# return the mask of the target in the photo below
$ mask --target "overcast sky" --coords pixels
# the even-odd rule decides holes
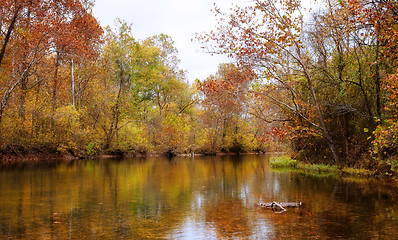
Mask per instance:
[[[163,33],[169,35],[175,42],[175,46],[179,52],[179,57],[181,61],[180,67],[188,72],[188,79],[191,83],[197,78],[202,80],[212,74],[216,73],[219,63],[231,61],[224,56],[217,55],[213,56],[200,51],[200,45],[191,41],[197,33],[203,34],[204,32],[208,32],[216,26],[216,19],[214,15],[211,11],[214,7],[214,3],[223,10],[227,11],[234,5],[242,5],[247,4],[250,0],[97,0],[93,12],[93,13],[103,27],[110,26],[114,27],[114,19],[119,18],[133,24],[133,34],[135,39],[142,40],[154,35]],[[307,8],[314,7],[314,0],[302,0],[303,6]]]
[[[191,42],[196,33],[201,33],[208,32],[215,27],[215,18],[212,12],[214,2],[223,9],[230,9],[232,3],[236,4],[239,1],[227,0],[97,0],[93,12],[93,13],[103,27],[110,25],[114,27],[114,20],[118,17],[128,22],[133,24],[133,34],[136,39],[144,39],[151,36],[163,33],[169,35],[175,42],[175,46],[178,50],[181,61],[181,68],[188,71],[188,79],[191,83],[197,78],[202,80],[212,74],[216,73],[219,63],[228,61],[227,57],[217,56],[213,56],[201,52],[198,43]]]

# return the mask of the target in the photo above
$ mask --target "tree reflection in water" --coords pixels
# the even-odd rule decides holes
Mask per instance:
[[[167,159],[163,158],[80,161],[47,165],[27,165],[0,169],[0,239],[151,239],[155,238],[166,239],[184,238],[189,239],[231,239],[266,238],[270,239],[345,238],[361,239],[376,238],[390,239],[398,236],[398,217],[397,188],[394,184],[368,179],[348,179],[303,175],[288,171],[276,172],[269,169],[267,155],[245,155],[241,156],[221,156]],[[302,201],[305,206],[280,214],[254,206],[259,202],[275,201]]]

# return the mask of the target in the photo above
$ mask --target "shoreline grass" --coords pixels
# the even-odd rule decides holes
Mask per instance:
[[[270,166],[273,168],[297,168],[298,163],[299,163],[298,161],[285,156],[280,156],[282,157],[272,158],[270,161]]]
[[[341,170],[337,165],[315,164],[309,164],[301,163],[298,161],[286,156],[283,156],[270,159],[270,167],[274,169],[287,170],[293,170],[302,172],[306,174],[311,174],[316,175],[323,174],[324,176],[333,175],[346,175],[364,177],[372,176],[376,173],[370,170],[353,168],[345,167]]]

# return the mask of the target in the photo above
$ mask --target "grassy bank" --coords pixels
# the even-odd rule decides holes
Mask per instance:
[[[286,156],[282,156],[280,157],[272,158],[270,161],[271,168],[276,169],[285,169],[296,170],[307,174],[328,176],[329,175],[348,175],[364,177],[371,176],[375,175],[375,171],[364,169],[360,169],[345,167],[341,169],[337,165],[314,164],[305,164]]]

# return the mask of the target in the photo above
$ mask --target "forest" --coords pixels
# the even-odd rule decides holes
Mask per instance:
[[[56,154],[83,158],[101,155],[193,154],[287,152],[294,158],[304,162],[329,164],[387,171],[398,171],[398,73],[397,69],[398,25],[398,2],[391,0],[321,0],[310,13],[301,6],[300,0],[253,0],[246,6],[226,10],[214,7],[218,22],[212,31],[197,34],[194,41],[210,54],[224,54],[233,59],[233,63],[219,64],[217,72],[205,79],[188,80],[186,69],[181,69],[174,40],[164,32],[143,40],[134,38],[132,24],[120,19],[113,26],[102,28],[92,12],[94,2],[90,0],[64,0],[60,1],[38,0],[0,0],[0,156],[35,154]]]

